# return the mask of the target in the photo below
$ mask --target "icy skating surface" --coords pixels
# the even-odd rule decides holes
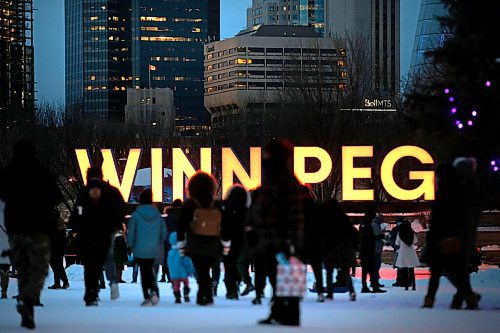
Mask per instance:
[[[251,306],[252,294],[237,301],[229,301],[224,298],[225,291],[221,283],[214,307],[199,307],[193,304],[174,305],[170,284],[160,283],[161,303],[155,308],[141,308],[142,294],[139,284],[120,284],[121,298],[115,301],[109,301],[109,288],[101,292],[101,301],[98,307],[86,308],[82,302],[83,290],[81,266],[73,266],[67,269],[71,285],[70,290],[44,290],[42,296],[43,308],[35,308],[36,332],[62,333],[100,332],[105,333],[190,332],[213,333],[282,332],[316,332],[320,333],[381,332],[428,333],[497,332],[500,324],[500,269],[489,268],[472,275],[474,289],[482,294],[481,311],[453,311],[447,309],[454,291],[443,277],[434,310],[420,309],[428,281],[425,270],[418,270],[417,292],[405,291],[401,288],[387,287],[387,294],[360,294],[360,280],[356,278],[355,287],[358,292],[358,302],[349,302],[347,294],[335,294],[335,300],[322,303],[315,303],[315,295],[309,293],[302,305],[302,327],[297,329],[282,327],[261,327],[255,323],[268,315],[267,296],[262,306]],[[27,332],[19,327],[20,318],[15,309],[15,301],[11,299],[0,301],[0,333]],[[388,286],[392,285],[394,275],[392,269],[384,267],[382,273],[382,282]],[[17,293],[16,280],[10,280],[9,297]],[[131,268],[124,273],[126,281],[131,281]],[[45,285],[53,281],[50,275]],[[309,284],[314,280],[310,275]],[[194,300],[195,290],[191,294]],[[191,285],[196,290],[196,284]]]

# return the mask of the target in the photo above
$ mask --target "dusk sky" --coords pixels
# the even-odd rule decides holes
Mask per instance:
[[[35,68],[37,84],[36,88],[37,92],[36,96],[37,100],[58,103],[64,103],[64,27],[64,0],[34,0],[35,10],[34,17]],[[415,31],[419,12],[420,0],[401,0],[401,75],[405,76],[409,67]],[[221,38],[231,37],[246,26],[246,9],[251,5],[251,0],[221,0]]]

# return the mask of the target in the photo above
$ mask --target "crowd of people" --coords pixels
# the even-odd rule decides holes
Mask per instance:
[[[422,265],[415,249],[417,237],[408,220],[399,217],[391,231],[373,206],[366,212],[358,230],[335,198],[322,203],[316,201],[309,187],[302,185],[293,173],[293,146],[284,140],[274,140],[264,147],[262,158],[262,185],[250,193],[240,185],[233,186],[222,201],[216,200],[217,184],[213,176],[199,171],[188,180],[186,201],[175,200],[162,214],[153,202],[151,189],[141,192],[138,206],[126,223],[126,205],[118,189],[105,182],[100,167],[90,167],[87,172],[86,185],[80,190],[69,221],[72,228],[71,243],[78,251],[84,270],[85,293],[83,298],[86,306],[98,306],[100,289],[105,288],[103,270],[109,283],[112,299],[119,299],[119,288],[125,263],[133,266],[133,282],[137,282],[139,271],[143,296],[142,306],[156,306],[160,300],[157,276],[161,272],[160,282],[171,282],[176,303],[190,302],[190,277],[195,277],[198,285],[196,304],[206,306],[214,303],[223,263],[227,299],[236,300],[255,291],[254,304],[261,304],[267,282],[273,289],[269,318],[261,320],[259,324],[300,326],[300,294],[277,292],[278,263],[300,260],[313,268],[318,303],[332,298],[336,292],[348,292],[350,301],[357,301],[352,279],[357,266],[361,265],[362,293],[385,293],[379,274],[384,246],[388,241],[396,251],[394,266],[397,270],[395,286],[416,289],[414,268]],[[12,164],[0,173],[0,211],[5,213],[5,223],[0,225],[0,271],[2,299],[7,297],[9,266],[13,266],[18,274],[17,309],[22,319],[21,326],[35,328],[33,307],[40,303],[40,294],[50,265],[54,273],[54,283],[48,289],[66,289],[70,287],[63,265],[65,241],[65,226],[55,207],[63,200],[51,172],[36,161],[33,144],[25,139],[14,145]],[[480,210],[480,187],[474,175],[475,169],[474,159],[459,159],[452,165],[442,165],[436,171],[437,190],[422,260],[430,265],[431,275],[423,307],[432,308],[441,276],[446,276],[458,288],[450,308],[461,308],[465,300],[467,309],[477,309],[481,297],[470,287],[469,272]],[[24,210],[24,197],[27,188],[35,198],[35,210]],[[323,280],[323,270],[326,270],[326,287]]]

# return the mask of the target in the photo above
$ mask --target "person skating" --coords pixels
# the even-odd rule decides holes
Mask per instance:
[[[170,249],[167,258],[169,273],[172,283],[175,300],[176,305],[181,303],[181,284],[183,284],[183,296],[186,303],[190,302],[189,292],[190,294],[189,277],[194,275],[194,269],[192,261],[188,256],[182,256],[177,248],[177,232],[173,231],[169,236]]]
[[[338,279],[343,281],[346,285],[352,302],[356,300],[356,294],[354,289],[350,272],[351,267],[355,265],[356,261],[356,252],[358,245],[358,235],[352,223],[347,215],[343,211],[340,205],[336,199],[329,199],[325,206],[325,216],[328,220],[328,224],[332,226],[325,230],[334,237],[333,244],[330,253],[326,253],[328,257],[332,258],[333,264],[337,271]],[[331,271],[327,277],[328,288],[329,292],[333,291],[332,278]]]
[[[405,282],[404,286],[407,291],[411,285],[412,290],[416,290],[416,285],[414,268],[419,266],[420,264],[417,254],[414,247],[418,240],[416,235],[413,230],[409,221],[408,220],[404,220],[401,225],[395,243],[398,248],[397,260],[395,264],[397,268],[402,270]]]
[[[216,182],[212,176],[203,172],[198,172],[190,178],[187,188],[189,197],[185,202],[183,206],[179,222],[177,235],[178,241],[177,246],[182,256],[185,254],[190,256],[193,262],[196,272],[199,287],[196,300],[197,304],[203,306],[213,304],[213,297],[212,280],[210,276],[210,270],[219,259],[223,253],[228,254],[231,243],[226,225],[222,220],[222,213],[220,205],[215,200]]]
[[[247,217],[246,228],[248,235],[249,245],[255,259],[256,274],[258,269],[263,273],[264,279],[256,279],[256,290],[261,293],[267,276],[273,288],[273,298],[271,304],[271,312],[268,318],[260,321],[259,324],[272,325],[281,325],[300,326],[300,297],[276,297],[277,255],[287,258],[293,255],[300,255],[299,251],[302,247],[302,242],[304,223],[304,202],[310,198],[309,190],[301,184],[294,175],[292,163],[293,157],[293,146],[284,140],[274,140],[264,147],[262,158],[262,169],[263,173],[262,184],[253,194],[251,205]]]
[[[98,305],[99,279],[104,266],[107,278],[110,282],[111,299],[116,299],[120,296],[116,276],[116,269],[114,264],[112,246],[112,238],[114,233],[122,224],[125,216],[124,201],[118,189],[103,181],[102,170],[98,167],[90,167],[87,172],[87,185],[79,192],[70,221],[70,224],[80,236],[81,256],[84,272],[85,289],[84,300],[86,306],[94,306]]]
[[[154,263],[158,253],[159,249],[164,242],[167,235],[165,223],[158,209],[153,205],[152,198],[152,191],[148,189],[142,192],[139,199],[140,204],[130,219],[127,237],[127,242],[133,253],[139,265],[141,277],[141,281],[144,300],[141,306],[149,306],[158,304],[159,300],[159,291],[154,270]]]
[[[396,261],[397,259],[399,246],[396,243],[397,236],[399,232],[401,224],[405,219],[399,216],[396,220],[396,225],[391,229],[390,234],[390,243],[393,248],[395,254],[394,263],[393,267],[396,268],[397,274],[396,279],[396,281],[391,285],[394,287],[404,287],[406,282],[404,281],[403,276],[404,278],[403,270],[396,267]]]
[[[360,226],[360,246],[359,257],[362,269],[362,289],[361,293],[369,293],[373,292],[378,293],[383,293],[387,291],[380,289],[378,281],[378,274],[376,273],[375,258],[375,246],[376,240],[372,226],[372,222],[376,215],[374,209],[370,208],[365,214],[365,215]],[[367,276],[370,275],[370,280],[373,287],[373,291],[368,288],[367,283]]]
[[[231,248],[227,256],[224,257],[224,261],[225,275],[224,280],[227,292],[226,299],[238,300],[238,288],[239,284],[242,279],[239,274],[237,265],[241,253],[244,247],[244,225],[249,203],[249,198],[245,189],[241,185],[236,185],[228,190],[225,201],[223,203],[223,214],[222,218],[228,229],[231,242]],[[248,288],[253,287],[251,282],[245,281]]]
[[[65,244],[66,236],[66,226],[60,215],[59,211],[56,211],[55,214],[57,221],[57,229],[51,237],[50,265],[53,271],[54,275],[54,284],[48,287],[48,289],[69,289],[69,283],[63,263],[64,257]]]
[[[10,259],[9,258],[10,247],[7,233],[4,222],[4,210],[5,204],[1,199],[0,201],[0,275],[1,299],[7,299],[7,293],[9,282]]]
[[[375,239],[374,258],[374,274],[377,276],[376,281],[372,281],[371,286],[374,289],[378,289],[385,286],[380,283],[380,274],[379,272],[381,267],[382,261],[382,255],[384,243],[385,236],[384,231],[385,233],[385,225],[383,217],[380,215],[376,215],[372,221],[371,225],[374,235]]]
[[[128,261],[128,251],[127,244],[124,232],[124,228],[123,223],[113,236],[113,259],[116,267],[117,281],[119,283],[127,283],[122,278],[125,263]]]
[[[166,215],[165,220],[167,231],[167,237],[165,245],[165,260],[162,266],[162,274],[161,278],[158,282],[166,282],[170,283],[171,279],[169,275],[168,263],[167,256],[168,258],[168,253],[170,249],[169,237],[172,232],[177,232],[177,228],[180,215],[182,207],[182,200],[177,199],[172,202],[172,205],[169,207],[165,207],[164,212],[167,216]]]
[[[12,151],[13,156],[10,164],[4,169],[0,171],[0,199],[5,202],[5,228],[9,236],[11,261],[18,273],[18,283],[19,295],[17,299],[17,309],[22,318],[21,326],[31,329],[35,329],[34,312],[33,307],[39,301],[41,292],[48,270],[50,243],[49,236],[56,231],[56,219],[54,215],[55,206],[63,200],[55,179],[49,170],[40,164],[35,157],[35,150],[32,142],[23,138],[14,144]],[[37,199],[30,202],[28,207],[26,203],[26,193]]]

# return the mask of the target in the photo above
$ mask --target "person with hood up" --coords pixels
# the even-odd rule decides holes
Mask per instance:
[[[167,238],[165,244],[165,259],[162,266],[162,274],[161,278],[158,282],[166,282],[170,283],[171,279],[169,273],[167,256],[170,249],[170,245],[169,241],[170,233],[177,232],[177,228],[180,215],[182,207],[182,200],[177,199],[172,202],[171,207],[167,206],[165,207],[163,212],[166,214],[165,220],[167,231]]]
[[[204,306],[213,304],[213,299],[212,280],[210,276],[210,269],[219,261],[221,256],[228,253],[231,245],[231,243],[226,225],[222,219],[222,211],[219,203],[215,201],[216,185],[215,179],[209,174],[199,171],[189,179],[187,188],[189,197],[185,202],[183,206],[179,222],[177,235],[178,241],[177,246],[181,255],[185,254],[190,256],[196,270],[196,275],[199,287],[196,301],[198,305]]]
[[[18,273],[18,280],[19,296],[17,300],[17,310],[22,317],[21,326],[31,329],[35,329],[34,313],[33,306],[39,303],[40,295],[48,270],[50,243],[49,236],[56,231],[56,219],[54,215],[55,208],[63,199],[55,179],[49,169],[43,166],[35,157],[35,148],[31,140],[23,139],[15,143],[12,149],[12,161],[6,168],[0,171],[0,199],[5,202],[4,214],[6,231],[9,237],[11,261]],[[26,202],[27,192],[33,199],[28,206]]]
[[[226,299],[238,300],[238,288],[239,284],[242,279],[238,272],[238,259],[244,247],[244,225],[249,203],[249,196],[245,189],[240,185],[233,185],[228,191],[225,199],[223,203],[223,212],[222,219],[228,228],[229,236],[231,240],[231,248],[227,256],[224,257],[225,276],[224,280],[227,292]],[[253,287],[252,282],[246,280],[247,288]]]
[[[113,258],[112,238],[114,233],[123,222],[125,215],[125,203],[118,189],[103,180],[103,175],[100,167],[90,167],[87,172],[87,185],[80,190],[70,220],[70,224],[78,235],[80,240],[80,251],[82,263],[84,267],[85,292],[84,299],[86,306],[98,306],[99,281],[104,266],[107,278],[110,283],[110,297],[113,301],[119,297],[119,290],[116,275],[116,269]]]
[[[165,223],[159,211],[153,204],[152,191],[148,189],[142,192],[139,199],[140,205],[132,215],[129,224],[127,239],[127,244],[131,249],[139,265],[141,277],[141,281],[144,300],[140,306],[153,306],[158,304],[159,300],[159,291],[154,270],[154,265],[159,249],[164,242],[167,235]]]
[[[268,325],[279,325],[300,326],[300,297],[277,297],[276,292],[277,268],[277,256],[288,258],[292,256],[300,256],[304,231],[305,210],[304,205],[311,196],[309,190],[298,181],[293,172],[293,145],[284,140],[273,140],[264,147],[262,158],[262,185],[254,192],[246,223],[246,230],[248,234],[249,246],[253,254],[256,274],[256,288],[258,300],[262,295],[267,276],[273,288],[273,298],[271,304],[271,312],[268,318],[260,321],[259,324]]]
[[[170,249],[167,258],[169,273],[171,280],[176,304],[181,304],[181,282],[183,285],[183,290],[184,302],[190,302],[189,292],[190,294],[189,277],[194,276],[194,267],[191,258],[181,255],[177,247],[177,232],[170,233],[169,238]]]
[[[419,266],[420,264],[417,254],[414,247],[418,240],[416,235],[412,228],[410,223],[408,220],[404,220],[401,224],[399,232],[396,238],[395,244],[398,248],[397,259],[395,264],[398,269],[402,269],[405,290],[408,290],[409,286],[412,285],[412,290],[416,290],[416,285],[414,268]]]

